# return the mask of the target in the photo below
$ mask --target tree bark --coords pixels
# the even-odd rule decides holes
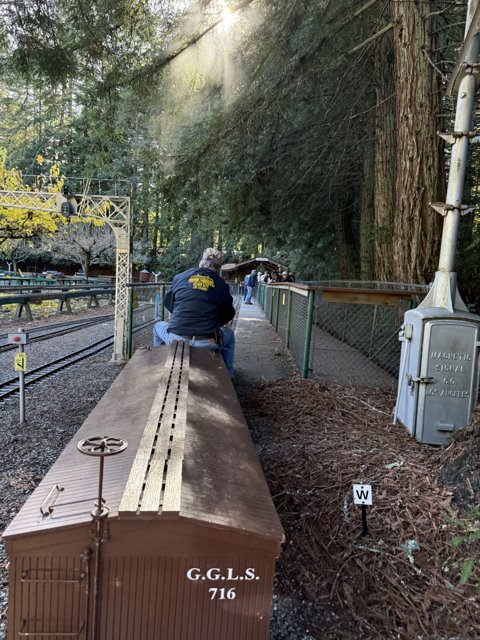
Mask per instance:
[[[87,252],[83,252],[82,269],[83,269],[85,278],[88,279],[90,271],[91,263],[90,256]]]
[[[430,15],[435,9],[436,2],[393,0],[397,137],[397,163],[396,196],[393,244],[393,262],[395,279],[408,282],[425,282],[431,279],[438,259],[440,224],[438,217],[429,206],[429,202],[440,200],[441,145],[436,133],[440,99],[438,77],[428,58],[436,60],[431,34],[435,29],[435,16]]]
[[[357,253],[353,236],[353,227],[351,211],[349,212],[347,207],[342,208],[340,205],[335,216],[335,231],[336,243],[339,250],[339,257],[340,277],[343,279],[352,279],[355,275],[355,258],[358,254]]]
[[[159,246],[161,246],[160,237],[160,204],[159,191],[157,190],[155,194],[154,219],[152,234],[151,253],[152,257],[156,256]]]
[[[373,240],[374,218],[374,182],[371,177],[374,171],[374,150],[370,148],[365,151],[363,174],[363,184],[360,214],[360,274],[362,280],[374,280],[374,244]]]
[[[393,67],[393,53],[392,30],[381,38],[376,47],[374,60],[376,109],[375,113],[375,143],[374,182],[374,249],[375,279],[390,282],[393,278],[393,249],[392,245],[395,199],[395,183],[396,161],[395,138],[395,89],[392,71]]]

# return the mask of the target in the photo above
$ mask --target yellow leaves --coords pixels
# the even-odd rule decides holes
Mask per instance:
[[[1,195],[0,218],[0,240],[29,238],[40,235],[51,235],[57,230],[57,222],[61,220],[61,216],[56,215],[50,203],[50,211],[45,211],[45,199],[40,193],[37,197],[36,192],[51,193],[55,193],[61,190],[64,178],[60,176],[60,166],[57,162],[50,168],[50,179],[43,175],[37,176],[33,186],[24,182],[21,171],[15,168],[6,168],[6,150],[0,148],[0,189],[3,193]],[[38,164],[42,165],[44,161],[43,157],[39,154],[36,159]]]
[[[0,188],[3,190],[20,190],[22,183],[21,172],[16,169],[12,169],[8,170],[5,165],[0,159]]]
[[[198,93],[205,85],[205,79],[201,74],[197,72],[192,78],[191,81],[191,86],[192,90],[194,93]]]
[[[30,210],[16,209],[11,209],[4,207],[0,207],[0,238],[4,240],[7,239],[25,239],[40,235],[48,235],[52,234],[57,230],[57,226],[51,215],[45,212],[35,212]]]
[[[82,212],[82,216],[72,216],[68,219],[70,223],[77,223],[92,224],[95,226],[101,227],[105,225],[105,221],[100,219],[97,217],[90,217],[88,214],[88,210],[86,207]]]
[[[95,207],[92,203],[88,203],[88,198],[83,203],[81,209],[81,215],[74,215],[69,218],[70,223],[79,223],[90,224],[99,227],[103,227],[109,218],[110,207],[110,203],[106,202],[97,207]]]
[[[60,175],[60,164],[57,162],[51,166],[50,171],[50,177],[52,181],[57,179]]]

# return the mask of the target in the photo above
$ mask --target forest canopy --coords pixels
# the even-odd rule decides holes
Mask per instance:
[[[306,280],[336,278],[430,282],[437,267],[442,218],[428,204],[444,200],[450,151],[436,133],[453,129],[454,101],[446,96],[446,82],[456,62],[464,30],[466,7],[465,0],[426,0],[420,3],[397,0],[245,0],[228,2],[221,0],[25,0],[0,4],[1,24],[0,142],[7,150],[10,164],[25,173],[35,173],[35,159],[40,153],[48,166],[58,162],[66,176],[86,176],[108,191],[120,179],[132,182],[135,237],[147,268],[168,275],[193,262],[207,244],[226,249],[231,261],[262,254],[279,260]],[[472,298],[475,266],[479,252],[478,219],[467,215],[462,221],[458,263],[462,286]],[[475,205],[477,196],[478,153],[473,145],[465,201]]]

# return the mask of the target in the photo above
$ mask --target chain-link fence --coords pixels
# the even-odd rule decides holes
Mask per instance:
[[[243,296],[244,294],[244,285],[240,283],[236,283],[228,282],[230,289],[231,294],[234,298],[235,297],[239,295]]]
[[[349,384],[367,384],[385,387],[393,387],[398,371],[400,348],[398,333],[406,310],[418,304],[427,291],[426,287],[413,286],[383,283],[385,288],[358,286],[341,287],[339,282],[326,285],[258,285],[257,299],[276,331],[290,349],[298,367],[304,377],[312,376]]]
[[[341,287],[339,281],[326,285],[294,284],[270,285],[258,284],[256,298],[275,330],[289,349],[303,377],[313,376],[347,384],[369,384],[384,387],[392,387],[398,374],[400,351],[398,333],[406,310],[419,304],[428,289],[393,283],[391,288],[353,286]],[[157,320],[169,318],[162,303],[171,283],[130,283],[128,338],[128,357],[138,348],[152,346],[152,328]],[[232,295],[239,300],[242,293],[240,284],[230,284]]]
[[[153,343],[153,325],[159,320],[169,320],[169,314],[163,305],[164,297],[170,287],[171,282],[145,283],[128,283],[129,292],[128,335],[128,358],[140,347],[151,347]],[[231,293],[238,308],[240,299],[239,285],[235,283],[229,283]]]
[[[165,295],[169,288],[170,283],[161,282],[157,283],[129,283],[129,302],[128,325],[128,358],[140,347],[151,347],[153,340],[152,336],[153,326],[158,320],[167,319],[168,312],[164,309],[163,302]]]

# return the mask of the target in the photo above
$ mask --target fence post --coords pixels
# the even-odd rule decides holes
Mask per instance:
[[[132,356],[133,340],[133,313],[134,291],[133,287],[129,287],[128,304],[128,311],[127,320],[128,324],[127,331],[127,357],[129,360]]]
[[[165,317],[165,308],[163,304],[163,302],[165,297],[165,293],[166,285],[164,284],[162,284],[161,289],[161,304],[160,302],[161,308],[161,320],[164,321]]]
[[[278,333],[279,316],[280,302],[281,293],[281,289],[279,287],[278,292],[278,294],[276,308],[275,328],[275,332]]]
[[[285,340],[287,348],[289,347],[290,337],[291,318],[292,300],[292,291],[290,287],[289,288],[288,292],[287,307],[286,333]]]
[[[345,310],[343,327],[341,341],[344,342],[345,342],[345,337],[347,325],[347,320],[349,307],[347,302],[347,304],[343,305],[345,306]]]
[[[303,369],[302,376],[304,379],[308,378],[311,340],[313,320],[314,309],[315,295],[315,290],[308,290],[308,304],[307,315],[306,330],[304,350]]]
[[[371,330],[370,341],[368,352],[368,355],[369,359],[371,358],[373,347],[375,333],[376,329],[376,325],[377,311],[378,305],[374,304],[374,312]]]

